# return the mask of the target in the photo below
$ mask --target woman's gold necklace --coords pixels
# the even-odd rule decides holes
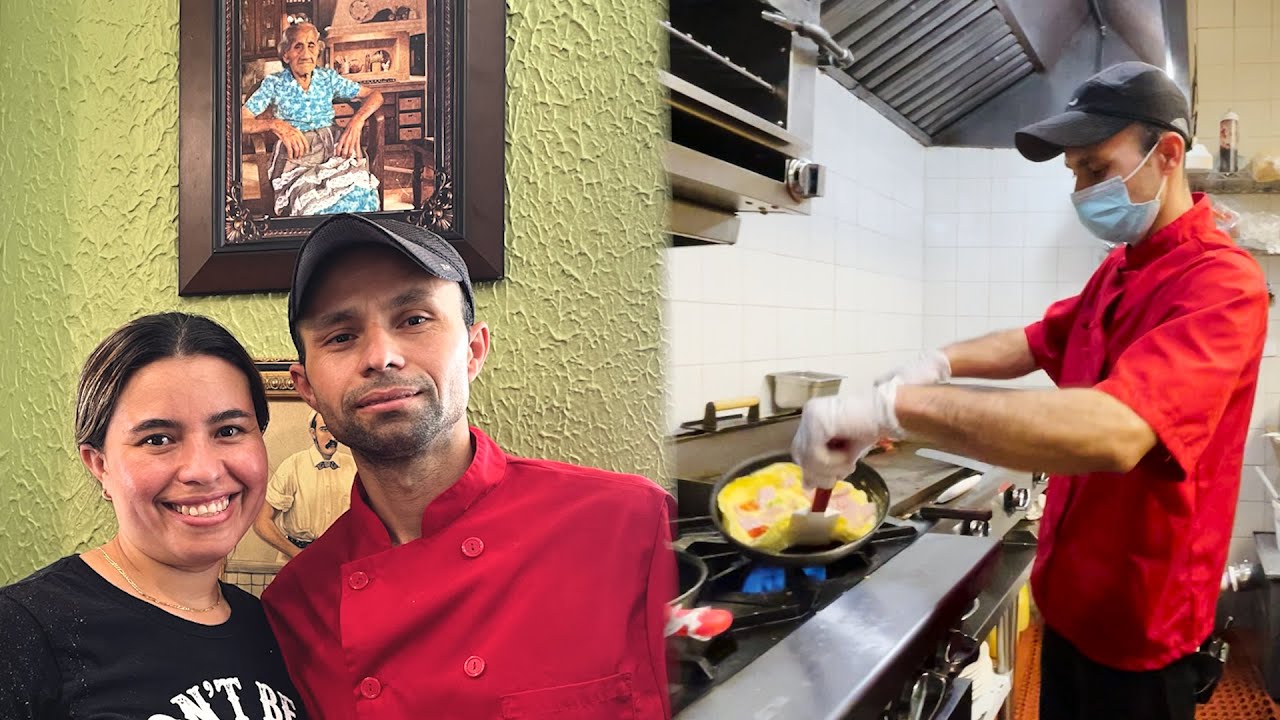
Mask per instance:
[[[178,604],[167,602],[152,596],[143,591],[137,584],[106,552],[104,547],[98,547],[99,551],[107,561],[122,577],[139,596],[152,603],[186,612],[203,613],[209,612],[220,606],[222,599],[220,589],[215,603],[205,608],[193,608]]]

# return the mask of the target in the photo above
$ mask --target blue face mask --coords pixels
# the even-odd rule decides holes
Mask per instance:
[[[1072,194],[1071,198],[1081,222],[1092,234],[1105,242],[1115,244],[1137,242],[1145,236],[1157,216],[1165,183],[1163,178],[1159,190],[1152,200],[1141,203],[1132,203],[1125,182],[1144,166],[1156,149],[1154,145],[1138,166],[1125,177],[1115,176]]]

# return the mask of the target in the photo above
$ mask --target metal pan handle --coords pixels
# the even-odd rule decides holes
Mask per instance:
[[[935,505],[927,505],[920,508],[918,512],[919,517],[926,520],[945,520],[952,519],[962,521],[961,533],[965,535],[975,535],[986,536],[990,530],[990,524],[993,514],[991,508],[954,508]]]
[[[955,508],[932,505],[926,505],[919,508],[920,517],[927,520],[940,520],[951,519],[967,521],[981,521],[986,522],[992,520],[993,514],[991,508]]]
[[[717,428],[717,413],[737,409],[747,409],[747,420],[748,424],[760,422],[760,399],[756,396],[740,396],[742,397],[731,398],[708,402],[705,407],[703,422],[703,429],[707,432],[715,432]]]

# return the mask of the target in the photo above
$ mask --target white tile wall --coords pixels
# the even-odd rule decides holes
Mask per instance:
[[[1242,167],[1254,153],[1271,152],[1280,147],[1280,53],[1280,5],[1273,0],[1194,0],[1189,6],[1189,19],[1192,24],[1193,60],[1197,81],[1197,137],[1212,153],[1217,154],[1217,129],[1220,118],[1230,109],[1240,116],[1240,149]]]
[[[1020,327],[1040,317],[1047,306],[1059,298],[1076,293],[1104,255],[1104,248],[1081,228],[1069,203],[1072,176],[1060,162],[1037,164],[1026,161],[1013,150],[957,148],[929,148],[926,154],[926,191],[924,283],[924,345],[931,347],[1010,327]],[[1049,381],[1039,373],[1012,385],[1044,385]]]
[[[843,374],[861,384],[921,350],[925,330],[923,320],[925,253],[925,149],[834,82],[822,76],[818,84],[814,155],[828,167],[827,195],[813,202],[810,216],[768,215],[744,217],[737,245],[670,248],[667,252],[669,367],[668,425],[700,417],[706,401],[746,394],[767,395],[763,377],[771,371],[809,369]]]

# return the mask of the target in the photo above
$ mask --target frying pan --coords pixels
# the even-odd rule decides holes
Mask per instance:
[[[695,607],[709,574],[708,566],[701,558],[684,550],[675,549],[679,578],[679,595],[668,603],[672,614],[678,617],[667,621],[664,632],[679,658],[699,660],[705,652],[710,641],[727,630],[732,622],[732,614],[728,610],[708,605]]]
[[[728,483],[769,465],[780,462],[794,462],[790,454],[786,452],[774,452],[747,460],[726,472],[715,484],[710,495],[709,513],[716,527],[731,545],[743,553],[772,565],[791,567],[824,566],[851,555],[868,542],[886,518],[890,505],[889,491],[882,477],[868,465],[859,461],[853,474],[845,478],[855,489],[862,490],[876,507],[876,515],[871,529],[861,537],[851,542],[842,544],[836,543],[820,548],[789,548],[777,553],[766,551],[741,543],[727,532],[717,501],[720,493]]]
[[[709,572],[707,565],[702,559],[689,552],[677,549],[675,552],[677,563],[679,585],[678,589],[679,595],[668,603],[673,607],[691,609],[698,597],[708,576]]]

